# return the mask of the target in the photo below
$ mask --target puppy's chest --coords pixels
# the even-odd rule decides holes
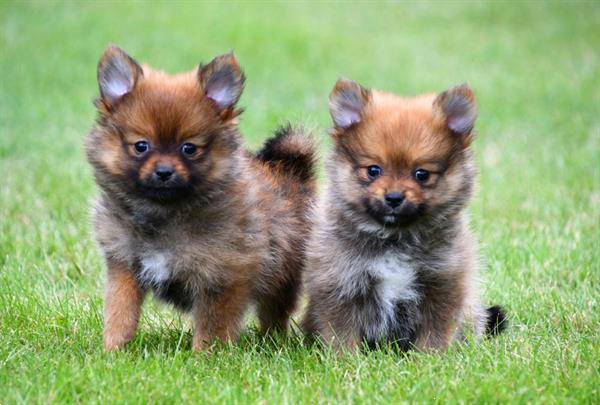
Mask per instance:
[[[163,251],[158,250],[154,251],[146,251],[139,259],[140,266],[138,276],[139,281],[144,285],[148,287],[154,287],[162,284],[168,281],[176,273],[178,269],[175,262],[174,262],[172,253],[168,251]]]
[[[133,238],[131,249],[134,256],[134,260],[138,265],[138,280],[147,287],[156,287],[175,278],[180,279],[191,272],[199,273],[206,269],[207,259],[204,252],[212,250],[205,248],[207,238],[202,235],[196,234],[184,226],[173,225],[163,227],[157,235]]]
[[[416,267],[409,257],[398,253],[389,252],[371,259],[365,263],[366,275],[370,282],[371,294],[385,311],[390,310],[399,301],[413,301],[418,299],[419,294],[417,288],[417,274]]]
[[[138,265],[138,280],[144,285],[149,288],[157,287],[162,285],[175,279],[183,280],[189,278],[193,275],[193,278],[209,278],[203,273],[208,273],[211,267],[207,265],[207,259],[200,253],[195,253],[179,249],[169,248],[164,244],[147,244],[138,250],[136,257]]]
[[[396,332],[406,329],[406,308],[414,308],[420,298],[417,282],[417,272],[415,266],[407,256],[390,252],[366,261],[363,275],[366,287],[360,310],[361,328],[365,338],[370,341],[374,341],[388,337]],[[397,336],[401,338],[406,338],[409,336]],[[404,331],[400,335],[405,335]]]

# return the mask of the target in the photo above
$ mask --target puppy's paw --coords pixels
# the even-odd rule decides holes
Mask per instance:
[[[110,352],[118,350],[124,348],[133,338],[133,336],[120,334],[114,334],[105,332],[104,336],[104,340],[103,344],[105,352]]]

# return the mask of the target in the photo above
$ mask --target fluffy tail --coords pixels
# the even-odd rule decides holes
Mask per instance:
[[[307,131],[302,128],[295,128],[288,124],[279,128],[275,133],[274,137],[267,140],[261,150],[257,153],[256,157],[260,160],[275,168],[279,169],[286,174],[294,177],[302,183],[307,183],[315,180],[316,150],[315,143],[312,137]]]
[[[507,323],[506,313],[504,311],[501,306],[493,306],[486,309],[487,314],[486,333],[489,336],[495,336],[499,334],[506,329]]]

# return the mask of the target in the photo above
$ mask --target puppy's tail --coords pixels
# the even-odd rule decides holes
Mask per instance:
[[[303,183],[310,183],[315,181],[316,151],[315,141],[308,131],[300,127],[295,128],[288,124],[281,127],[276,131],[274,136],[266,141],[263,147],[256,155],[257,159],[267,164],[273,168],[281,170],[286,175],[291,176]]]
[[[487,315],[486,330],[486,335],[491,336],[495,336],[499,334],[505,330],[507,325],[507,319],[506,314],[503,308],[496,305],[486,309]]]

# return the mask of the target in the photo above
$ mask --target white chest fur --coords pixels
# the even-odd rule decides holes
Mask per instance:
[[[396,307],[399,302],[413,302],[419,299],[419,295],[416,289],[416,271],[407,258],[402,255],[391,253],[386,253],[373,261],[369,267],[371,276],[377,280],[376,285],[376,294],[378,298],[378,308],[380,312],[380,323],[371,326],[368,332],[369,338],[375,339],[386,333],[389,326],[395,316]]]
[[[171,270],[169,266],[170,256],[167,252],[156,252],[146,256],[141,259],[141,268],[139,276],[141,282],[146,285],[151,286],[156,286],[167,280],[171,274]]]
[[[377,286],[378,294],[383,301],[392,305],[397,301],[411,301],[417,299],[418,295],[415,287],[416,277],[416,273],[413,267],[407,259],[401,255],[387,253],[376,259],[375,259],[371,267],[371,275],[375,277],[379,282]]]

